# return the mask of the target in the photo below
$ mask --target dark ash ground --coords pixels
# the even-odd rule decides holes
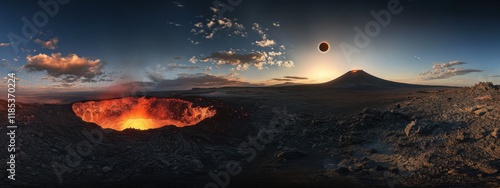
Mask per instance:
[[[209,172],[217,173],[226,171],[226,164],[231,161],[241,161],[241,172],[227,180],[228,187],[333,187],[337,186],[380,187],[422,186],[429,187],[494,187],[500,185],[500,131],[500,89],[490,84],[479,84],[474,87],[462,88],[444,88],[354,89],[328,88],[302,89],[297,87],[277,88],[230,88],[194,90],[186,92],[160,92],[147,94],[156,97],[175,97],[192,101],[199,105],[214,105],[219,112],[216,116],[192,127],[178,128],[170,126],[155,130],[142,131],[128,130],[121,132],[100,129],[97,125],[84,122],[73,114],[71,104],[54,105],[20,104],[18,110],[18,122],[22,122],[18,131],[16,181],[9,181],[5,170],[0,171],[1,186],[74,187],[202,187],[211,182],[217,183],[210,177]],[[79,143],[89,140],[81,131],[95,130],[102,133],[103,141],[93,145],[91,153],[78,159],[71,158],[72,154],[66,147],[76,149]],[[248,138],[258,137],[259,133],[267,135],[268,143],[258,142],[260,147],[241,147],[243,142],[249,143]],[[6,103],[2,100],[0,118],[2,135],[6,132]],[[72,170],[63,174],[61,183],[53,170],[58,164],[67,166]],[[253,158],[242,150],[249,151],[253,148],[257,156]],[[0,143],[9,143],[6,136],[0,136]],[[5,159],[8,151],[1,149],[0,156]],[[74,163],[68,164],[68,155]]]

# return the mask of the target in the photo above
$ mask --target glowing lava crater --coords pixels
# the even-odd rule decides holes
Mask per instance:
[[[120,131],[129,128],[143,130],[159,128],[164,126],[171,125],[179,127],[191,126],[196,124],[207,118],[211,118],[216,114],[216,110],[211,107],[193,107],[193,103],[179,99],[169,98],[139,98],[127,97],[129,98],[114,99],[98,101],[79,102],[72,105],[73,112],[84,121],[88,122],[95,123],[103,128],[108,128]]]

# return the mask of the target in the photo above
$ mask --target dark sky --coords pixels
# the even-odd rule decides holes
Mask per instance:
[[[268,85],[286,82],[317,83],[331,80],[351,69],[361,69],[380,77],[396,81],[424,84],[469,85],[481,81],[499,81],[500,21],[500,3],[496,1],[439,1],[407,0],[345,1],[243,0],[239,4],[230,6],[228,1],[221,1],[231,10],[220,14],[223,7],[214,5],[214,1],[120,1],[72,0],[64,4],[58,4],[59,9],[55,15],[46,17],[47,24],[40,24],[47,12],[34,1],[5,0],[0,3],[0,57],[2,61],[0,75],[16,71],[24,89],[42,92],[51,88],[70,91],[90,90],[133,82],[154,82],[162,90],[231,85]],[[24,17],[32,24],[34,14],[39,20],[38,32],[29,38],[22,35]],[[391,19],[385,26],[371,14],[389,12]],[[330,50],[324,54],[318,50],[318,44],[324,41],[330,44]],[[373,36],[367,36],[369,41],[359,40],[361,35],[367,35],[367,25]],[[17,45],[12,38],[13,34],[25,39]],[[394,5],[400,12],[390,13],[388,6]],[[286,77],[304,77],[309,79],[291,79]],[[54,0],[41,0],[40,2],[58,2]],[[388,17],[380,16],[384,21]]]

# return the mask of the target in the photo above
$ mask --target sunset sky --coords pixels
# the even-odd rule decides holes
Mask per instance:
[[[134,1],[60,0],[55,10],[54,0],[28,1],[7,0],[0,3],[0,75],[5,78],[9,72],[15,72],[19,78],[18,86],[20,92],[29,93],[96,91],[133,83],[145,83],[154,90],[175,90],[202,87],[270,85],[288,83],[319,83],[331,80],[352,69],[362,69],[371,74],[388,80],[419,84],[465,86],[482,81],[500,82],[500,3],[496,1],[419,1],[415,0],[339,1],[248,0],[234,1],[160,1],[153,3]],[[363,41],[363,46],[357,45],[355,40],[359,38],[356,27],[366,35],[367,26],[374,36],[368,36],[369,42]],[[326,54],[319,51],[317,46],[324,41],[332,46]],[[377,18],[372,15],[389,12],[390,20],[383,16]],[[382,26],[379,19],[389,21]]]

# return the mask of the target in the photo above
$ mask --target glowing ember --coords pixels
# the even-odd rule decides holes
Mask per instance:
[[[351,70],[352,73],[355,73],[361,70],[357,69],[354,69],[356,70]]]
[[[92,101],[73,104],[72,108],[75,114],[87,122],[95,123],[104,128],[109,128],[117,130],[123,130],[129,128],[144,130],[157,128],[168,125],[173,125],[180,127],[195,125],[205,119],[212,117],[216,114],[215,110],[208,107],[193,107],[191,102],[178,99],[154,98],[134,98],[130,97],[126,98],[98,101]]]

